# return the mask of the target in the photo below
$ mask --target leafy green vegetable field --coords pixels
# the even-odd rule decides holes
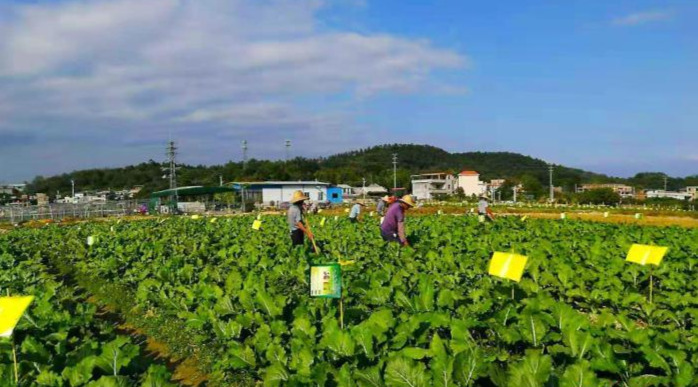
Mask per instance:
[[[41,295],[51,306],[36,302],[18,328],[15,340],[30,351],[32,341],[41,343],[50,356],[62,356],[58,363],[47,360],[35,369],[28,357],[22,364],[26,379],[53,372],[65,381],[47,385],[83,385],[66,380],[79,361],[50,342],[54,329],[34,327],[29,319],[56,318],[42,309],[51,308],[66,314],[67,340],[75,352],[89,345],[90,356],[99,357],[118,333],[93,318],[95,307],[83,302],[89,295],[149,336],[167,345],[171,357],[191,359],[210,385],[248,385],[262,382],[267,385],[416,386],[478,385],[511,386],[696,385],[698,362],[698,271],[698,231],[672,227],[659,228],[571,221],[501,219],[482,225],[474,217],[434,215],[408,218],[408,232],[413,248],[401,248],[381,242],[376,218],[357,224],[331,218],[320,228],[320,217],[310,219],[323,254],[291,249],[283,216],[265,216],[262,231],[251,230],[253,216],[217,220],[180,218],[120,223],[110,222],[67,227],[51,225],[37,230],[19,229],[0,236],[3,290]],[[356,261],[343,267],[343,330],[340,326],[339,300],[309,298],[309,264],[340,261]],[[530,257],[522,281],[518,284],[487,276],[488,261],[494,251],[516,252]],[[654,303],[647,302],[650,269],[623,261],[632,243],[654,244],[670,247],[662,265],[654,270]],[[162,366],[138,364],[129,375],[164,375]],[[7,347],[0,347],[0,373],[10,376],[12,362]],[[75,290],[53,294],[54,289],[69,286],[55,281],[53,272],[72,279]],[[95,359],[94,378],[110,370]],[[89,235],[97,240],[91,247],[85,243]],[[81,329],[93,335],[69,334]]]

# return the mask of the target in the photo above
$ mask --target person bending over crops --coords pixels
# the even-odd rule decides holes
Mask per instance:
[[[494,215],[494,214],[489,207],[488,202],[488,198],[484,196],[481,196],[478,205],[478,215],[483,216],[485,216],[489,221],[493,221],[495,216]]]
[[[415,206],[415,201],[412,195],[405,195],[390,206],[381,225],[381,236],[385,241],[394,242],[398,242],[404,246],[408,246],[409,244],[406,237],[406,233],[404,224],[405,216],[405,211]]]
[[[351,223],[357,223],[361,211],[361,207],[365,205],[361,203],[355,203],[352,207],[349,215],[349,219]]]
[[[314,238],[313,234],[304,222],[303,209],[304,202],[309,199],[300,190],[294,192],[291,201],[291,205],[288,210],[287,215],[287,219],[290,231],[292,246],[304,245],[304,236],[307,235],[310,240]]]

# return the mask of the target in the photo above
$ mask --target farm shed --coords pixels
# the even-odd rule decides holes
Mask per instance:
[[[150,195],[149,209],[151,212],[155,209],[160,207],[164,198],[172,198],[177,197],[177,201],[176,205],[179,210],[185,213],[202,212],[206,210],[206,203],[211,196],[218,193],[235,192],[234,188],[226,187],[186,186],[188,187],[182,187],[154,192]],[[193,201],[189,199],[199,196],[204,197],[204,201]],[[168,207],[173,207],[174,202],[170,202]]]

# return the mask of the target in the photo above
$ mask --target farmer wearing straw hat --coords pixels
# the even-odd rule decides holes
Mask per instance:
[[[391,197],[387,195],[386,195],[380,199],[377,204],[376,211],[377,212],[379,216],[383,216],[386,208],[391,202]]]
[[[304,235],[306,235],[312,240],[314,237],[309,228],[304,224],[303,209],[304,201],[310,199],[304,195],[302,191],[299,190],[294,192],[291,201],[291,205],[288,210],[287,215],[287,219],[290,231],[292,246],[303,245],[304,243]]]
[[[390,206],[381,225],[381,236],[385,241],[394,242],[398,242],[404,246],[408,246],[409,244],[407,240],[404,223],[405,217],[405,211],[415,206],[415,201],[413,195],[405,195]]]
[[[358,218],[360,214],[361,210],[361,207],[365,205],[362,203],[356,202],[352,207],[350,212],[349,215],[349,219],[351,223],[355,223],[358,222]]]
[[[487,220],[493,221],[494,219],[494,214],[489,207],[488,203],[488,199],[486,196],[482,195],[478,203],[478,215],[485,216]]]

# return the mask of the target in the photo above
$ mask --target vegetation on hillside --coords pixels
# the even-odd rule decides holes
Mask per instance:
[[[480,171],[482,180],[501,178],[509,180],[509,184],[521,183],[529,194],[536,196],[544,196],[548,185],[548,165],[545,161],[528,156],[507,152],[480,152],[450,153],[442,149],[428,145],[392,144],[372,147],[316,159],[298,157],[287,162],[251,159],[246,163],[231,161],[222,165],[203,166],[181,165],[178,171],[178,182],[179,186],[196,185],[218,185],[221,176],[225,182],[239,181],[286,180],[315,180],[360,186],[364,177],[368,184],[374,183],[389,187],[393,185],[392,154],[398,154],[397,186],[409,187],[410,175],[427,172],[458,172],[466,169]],[[55,197],[58,191],[64,195],[71,190],[70,180],[74,179],[79,190],[117,190],[143,184],[142,195],[168,187],[168,180],[163,177],[162,163],[151,160],[137,165],[118,168],[103,168],[77,171],[47,178],[38,175],[28,186],[29,193],[42,192]],[[630,179],[620,179],[572,168],[556,165],[554,171],[554,184],[572,192],[576,184],[617,182],[630,184],[642,188],[663,188],[665,175],[661,173],[641,173]],[[686,185],[698,185],[698,174],[684,178],[669,178],[668,189],[677,189]]]

